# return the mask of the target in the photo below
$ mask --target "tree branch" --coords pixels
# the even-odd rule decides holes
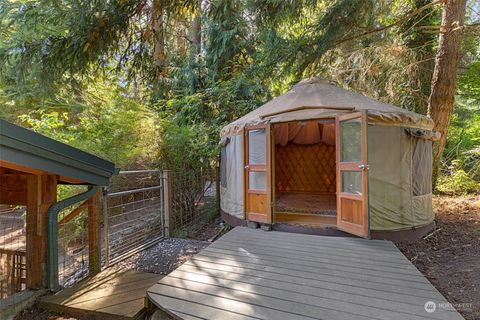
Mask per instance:
[[[336,45],[352,40],[360,38],[371,34],[380,32],[391,28],[399,25],[411,18],[424,11],[430,7],[440,3],[442,3],[446,0],[437,0],[424,6],[419,8],[411,13],[406,15],[400,19],[388,25],[381,27],[369,30],[359,34],[349,37],[338,40],[335,44]]]

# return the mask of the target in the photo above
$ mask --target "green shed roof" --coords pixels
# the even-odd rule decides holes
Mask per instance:
[[[0,160],[17,165],[43,171],[82,182],[87,184],[104,186],[109,184],[109,179],[115,172],[115,165],[111,162],[52,139],[24,128],[0,119]]]

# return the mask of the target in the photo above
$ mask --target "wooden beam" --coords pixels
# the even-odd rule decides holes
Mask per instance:
[[[59,182],[63,182],[69,184],[85,184],[85,182],[79,179],[72,178],[65,176],[57,176],[59,181]]]
[[[0,161],[0,175],[2,172],[9,173],[13,170],[15,172],[21,173],[25,173],[39,175],[49,175],[49,173],[45,171],[40,170],[25,166],[23,166],[13,163],[8,162],[1,160]],[[84,184],[85,182],[79,179],[72,178],[70,177],[57,175],[57,181],[62,182],[69,184]]]
[[[37,175],[47,174],[48,173],[37,169],[36,169],[29,167],[23,166],[13,163],[8,162],[1,160],[0,161],[0,167],[1,167],[18,171],[22,172],[29,173]]]
[[[56,197],[57,183],[56,176],[52,175],[29,175],[27,178],[27,205],[26,228],[27,237],[26,240],[26,255],[27,265],[26,269],[27,279],[27,288],[36,289],[44,288],[47,286],[46,271],[47,256],[46,253],[47,241],[46,228],[46,212],[51,205],[56,202]]]
[[[89,275],[92,276],[100,272],[101,270],[101,258],[100,235],[100,206],[101,204],[100,199],[101,191],[99,190],[94,196],[87,200],[88,204],[88,234],[89,256]]]
[[[86,200],[79,206],[73,210],[67,215],[62,218],[58,223],[59,228],[60,228],[65,224],[72,220],[87,208],[89,204],[89,202],[90,201]]]
[[[0,174],[0,204],[15,205],[27,205],[27,181],[28,175],[22,174]]]

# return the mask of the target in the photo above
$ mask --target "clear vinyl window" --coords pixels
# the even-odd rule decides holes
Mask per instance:
[[[361,195],[362,193],[363,176],[361,171],[342,171],[342,175],[341,179],[342,179],[341,191],[343,192],[357,195]]]
[[[253,130],[248,130],[248,158],[249,164],[256,164],[261,165],[266,164],[266,129],[257,129]]]
[[[266,172],[262,171],[250,171],[249,174],[249,189],[251,190],[266,191]]]
[[[350,119],[352,120],[340,121],[340,136],[341,152],[340,157],[342,162],[360,162],[362,157],[361,146],[362,146],[361,141],[361,119]]]
[[[226,146],[222,146],[221,148],[220,157],[221,157],[220,170],[221,186],[225,188],[227,187],[227,178],[226,174],[227,168],[227,157]]]

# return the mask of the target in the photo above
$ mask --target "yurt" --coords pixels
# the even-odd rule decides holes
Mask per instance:
[[[224,127],[221,131],[221,207],[223,219],[232,225],[264,226],[268,228],[322,234],[346,233],[367,238],[411,239],[421,236],[434,228],[434,217],[432,209],[432,142],[440,137],[433,130],[433,121],[428,117],[397,107],[376,101],[364,96],[338,87],[327,80],[317,77],[304,80],[293,86],[289,91]]]

